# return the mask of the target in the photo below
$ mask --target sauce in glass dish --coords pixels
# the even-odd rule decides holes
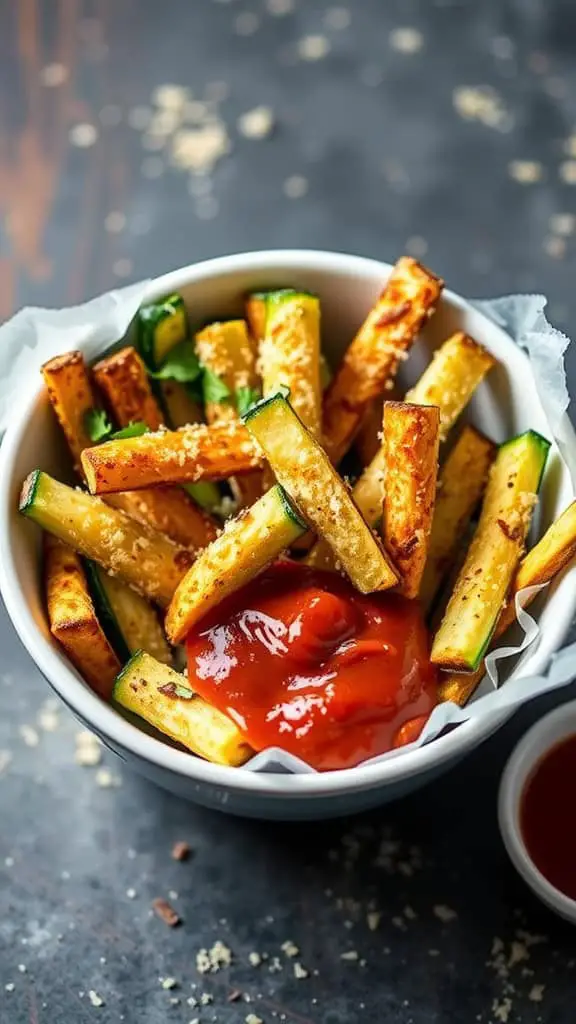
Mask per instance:
[[[191,632],[186,642],[190,685],[208,701],[234,718],[255,750],[278,745],[320,770],[345,768],[392,749],[399,729],[411,719],[425,720],[436,703],[436,673],[429,660],[429,642],[419,606],[396,595],[359,593],[348,581],[335,574],[281,561],[222,603]]]
[[[555,888],[572,899],[576,900],[576,819],[573,812],[576,774],[576,734],[560,742],[547,752],[538,763],[526,784],[522,795],[520,817],[521,830],[529,855],[540,872]]]

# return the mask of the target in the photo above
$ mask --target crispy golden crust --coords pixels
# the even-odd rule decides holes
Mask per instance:
[[[237,320],[214,323],[208,326],[196,335],[196,350],[200,361],[222,380],[230,392],[230,398],[218,403],[206,403],[206,420],[210,425],[223,420],[238,421],[237,405],[235,398],[238,389],[245,388],[256,389],[259,383],[256,367],[256,346],[253,339],[249,334],[244,320]],[[262,493],[263,487],[262,474],[257,472],[229,480],[231,488],[240,508],[249,507]]]
[[[180,643],[198,620],[226,597],[248,582],[273,561],[303,532],[303,528],[287,513],[285,501],[279,487],[274,487],[260,498],[253,506],[227,522],[220,536],[201,553],[178,587],[169,608],[165,623],[168,636],[174,644]]]
[[[80,470],[80,457],[83,450],[93,444],[85,428],[85,414],[97,405],[82,352],[72,351],[61,356],[55,357],[43,365],[42,372],[52,406],[66,438],[77,470]]]
[[[431,660],[446,671],[475,672],[492,634],[522,554],[529,527],[547,451],[524,434],[502,446],[491,468],[478,526],[457,579],[442,622],[434,638]]]
[[[333,462],[337,463],[349,448],[371,400],[383,394],[395,375],[400,361],[404,357],[425,321],[434,312],[444,283],[415,260],[404,256],[397,263],[381,295],[347,350],[342,363],[325,395],[323,413],[323,429],[325,446]]]
[[[140,490],[138,494],[131,492],[119,493],[108,502],[123,510],[138,522],[149,525],[166,534],[178,544],[196,551],[206,546],[217,535],[216,525],[209,515],[197,506],[193,500],[179,486]],[[96,381],[106,397],[109,408],[120,426],[124,427],[133,422],[143,422],[151,430],[158,430],[163,424],[162,412],[152,392],[144,363],[134,348],[128,347],[99,362],[93,370]]]
[[[31,483],[29,478],[23,485],[22,495],[27,504],[21,509],[42,528],[58,537],[81,554],[97,562],[103,568],[153,601],[163,606],[168,604],[178,584],[192,561],[191,553],[177,546],[165,535],[136,523],[123,512],[84,492],[56,481],[45,473],[35,473],[33,477],[33,498],[30,497]]]
[[[576,502],[575,500],[549,528],[537,544],[526,554],[519,567],[511,589],[511,594],[500,616],[494,633],[493,642],[499,639],[516,619],[514,596],[521,590],[527,587],[548,583],[570,563],[576,554]],[[438,701],[452,701],[460,706],[465,705],[484,676],[485,667],[484,662],[475,674],[450,674],[440,680],[438,691]],[[536,595],[523,601],[526,608]]]
[[[497,448],[495,444],[471,426],[466,425],[442,468],[439,479],[427,561],[420,589],[420,597],[423,608],[430,608],[440,586],[454,564],[456,553],[466,533],[466,529],[478,505],[487,482],[489,470],[495,456]]]
[[[106,699],[110,697],[116,675],[120,670],[120,664],[99,623],[90,595],[80,559],[74,550],[53,536],[44,534],[44,575],[47,609],[51,633],[64,649],[67,655],[85,680],[99,695]]]
[[[413,405],[397,402],[386,402],[384,406],[383,425],[383,446],[385,457],[385,489],[383,507],[383,542],[401,576],[398,591],[408,598],[417,598],[426,560],[435,500],[438,459],[440,418],[438,407]]]
[[[194,552],[199,551],[214,539],[218,532],[216,524],[210,516],[196,505],[192,499],[182,490],[176,487],[167,487],[161,486],[137,491],[120,492],[108,495],[106,499],[107,503],[121,509],[137,522],[151,527],[165,534],[177,544]]]
[[[108,406],[119,426],[124,427],[133,422],[144,422],[150,431],[157,431],[163,424],[162,414],[150,386],[145,366],[141,358],[133,347],[126,347],[97,363],[93,368],[93,374],[98,386],[105,396]]]
[[[135,490],[165,484],[211,480],[216,481],[250,472],[262,466],[264,458],[244,426],[238,422],[211,425],[195,424],[177,431],[163,431],[134,438],[107,442],[83,453],[82,462],[88,485],[92,493],[100,494],[126,490]]]
[[[261,405],[248,420],[249,428],[262,447],[278,480],[317,533],[328,541],[336,554],[338,567],[344,570],[358,589],[364,593],[391,588],[399,581],[393,565],[376,537],[359,512],[344,482],[333,467],[325,452],[303,425],[286,400],[279,396]]]
[[[249,295],[245,302],[246,318],[248,322],[252,336],[258,343],[264,338],[266,329],[266,300],[264,296],[256,295]]]
[[[470,399],[475,389],[486,374],[495,365],[495,359],[488,351],[463,332],[459,331],[449,338],[436,352],[431,362],[415,386],[406,394],[406,401],[423,405],[437,405],[441,412],[441,440],[445,439],[449,431]]]

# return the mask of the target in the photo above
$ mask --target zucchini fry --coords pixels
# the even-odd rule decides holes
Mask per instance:
[[[347,350],[342,363],[324,397],[323,426],[325,446],[332,461],[338,463],[351,445],[370,402],[384,393],[395,376],[400,360],[404,358],[425,321],[434,312],[444,283],[415,260],[404,256],[396,264],[382,293]]]
[[[420,589],[420,599],[424,609],[430,608],[446,576],[454,562],[456,552],[482,496],[497,449],[495,444],[471,426],[466,425],[442,468],[439,478],[427,559]]]
[[[542,538],[524,557],[518,569],[511,590],[511,594],[501,612],[493,637],[494,642],[502,636],[516,619],[515,596],[519,591],[527,587],[548,583],[568,565],[576,554],[576,501],[574,501],[548,529]],[[465,705],[485,675],[484,660],[478,670],[474,674],[452,673],[439,680],[438,697],[439,702],[450,700],[461,706]],[[534,598],[536,594],[523,603],[526,608]]]
[[[448,671],[475,672],[489,643],[522,553],[550,445],[548,441],[533,431],[528,431],[501,446],[491,471],[484,499],[479,524],[458,577],[443,619],[434,639],[431,657],[433,663]]]
[[[157,371],[172,349],[188,337],[188,325],[186,311],[183,299],[178,293],[173,294],[141,308],[137,316],[136,333],[138,350],[148,368]],[[174,429],[203,420],[201,405],[190,397],[184,385],[174,380],[156,381],[153,389],[160,396],[162,405],[166,412],[170,426]]]
[[[266,331],[266,321],[267,315],[266,302],[268,293],[264,292],[259,292],[248,295],[245,301],[245,305],[246,319],[248,323],[252,337],[259,343],[264,339]]]
[[[70,660],[93,690],[106,700],[111,696],[115,677],[120,669],[120,663],[97,618],[79,556],[66,544],[49,534],[44,534],[44,579],[50,632],[63,648]]]
[[[94,562],[85,559],[85,568],[95,606],[104,629],[113,647],[122,663],[126,663],[136,651],[143,650],[164,664],[172,665],[173,661],[171,651],[166,639],[156,611],[146,600],[131,587],[124,584],[106,572]]]
[[[251,507],[227,522],[218,538],[201,553],[176,590],[168,611],[165,624],[168,635],[173,643],[180,643],[198,620],[225,598],[247,583],[271,563],[305,531],[306,527],[279,486],[275,485]]]
[[[235,421],[239,420],[238,405],[243,392],[254,398],[259,396],[259,383],[256,368],[256,348],[243,319],[211,324],[198,333],[195,340],[197,355],[203,365],[219,378],[228,390],[230,396],[218,402],[207,402],[205,410],[207,422],[211,424],[224,420]],[[258,472],[236,479],[230,479],[230,486],[241,508],[249,506],[262,494],[262,474]]]
[[[327,455],[299,419],[284,396],[280,394],[260,402],[243,418],[253,436],[262,447],[279,482],[319,534],[329,542],[342,566],[358,589],[365,593],[389,588],[398,582],[398,577],[382,546],[362,517],[343,481],[333,467]]]
[[[98,403],[92,389],[88,373],[82,353],[78,351],[73,351],[47,361],[41,368],[51,404],[66,438],[77,472],[81,472],[80,458],[83,450],[92,446],[93,442],[85,428],[86,414],[96,407]]]
[[[260,346],[260,367],[262,376],[264,397],[269,397],[284,388],[288,388],[292,407],[303,423],[315,438],[319,438],[321,434],[320,327],[320,302],[316,295],[287,289],[267,293],[265,334]]]
[[[204,547],[217,535],[216,525],[206,512],[199,508],[181,487],[163,487],[142,492],[137,496],[129,492],[127,497],[121,494],[110,499],[110,503],[125,511],[138,521],[166,533],[176,543],[195,551]],[[126,427],[130,422],[139,421],[145,423],[150,431],[156,431],[163,426],[162,412],[150,386],[144,363],[134,348],[128,347],[100,361],[93,369],[94,378],[105,396],[109,407],[120,427]]]
[[[217,481],[250,472],[262,466],[264,458],[243,424],[230,422],[216,425],[195,424],[177,431],[162,431],[128,439],[113,440],[83,452],[82,465],[90,491],[94,494],[105,494],[127,490],[137,490],[161,484],[185,483],[207,480]]]
[[[25,479],[21,492],[19,511],[86,557],[95,561],[118,578],[160,605],[167,605],[191,561],[190,553],[178,547],[165,536],[151,529],[140,526],[122,512],[87,494],[57,481],[42,471],[36,470]]]
[[[117,677],[114,687],[113,697],[118,704],[140,717],[172,739],[204,759],[223,765],[238,766],[244,763],[253,753],[236,724],[226,715],[209,704],[191,689],[187,678],[142,652],[138,652]]]
[[[441,413],[441,429],[440,440],[444,441],[448,432],[456,421],[477,387],[486,374],[495,364],[495,359],[487,350],[462,331],[458,331],[445,342],[435,353],[431,362],[415,386],[406,395],[405,401],[416,404],[439,406]]]
[[[134,422],[143,422],[150,431],[156,431],[164,425],[163,417],[157,401],[150,386],[144,362],[133,347],[128,346],[101,360],[93,366],[92,371],[96,383],[106,399],[107,404],[119,427],[125,427]]]
[[[385,402],[383,418],[383,446],[385,454],[385,480],[383,512],[383,535],[384,545],[400,575],[399,592],[408,598],[417,598],[426,560],[435,501],[439,443],[440,415],[437,406],[422,406],[396,402]]]

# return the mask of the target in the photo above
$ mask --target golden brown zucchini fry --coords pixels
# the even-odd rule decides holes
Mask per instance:
[[[248,295],[245,301],[245,307],[246,317],[252,336],[257,342],[261,342],[265,336],[266,328],[266,318],[267,314],[266,305],[267,292],[261,292]]]
[[[367,408],[372,400],[383,394],[395,375],[400,361],[404,357],[425,321],[435,310],[443,285],[441,280],[412,258],[402,257],[396,264],[382,293],[347,350],[342,363],[325,395],[323,413],[323,431],[326,450],[334,463],[338,463],[352,443]]]
[[[163,534],[141,526],[122,512],[84,492],[57,481],[44,472],[36,470],[27,477],[22,486],[19,511],[86,557],[96,562],[121,580],[160,605],[167,605],[191,561],[190,552],[178,547]]]
[[[406,394],[405,401],[416,404],[439,406],[441,415],[441,441],[445,440],[448,432],[456,421],[477,387],[486,374],[495,365],[495,359],[487,350],[462,331],[458,331],[452,336],[435,352],[431,362],[415,386]]]
[[[49,534],[44,534],[44,579],[50,632],[61,645],[69,658],[89,685],[103,698],[108,699],[111,695],[115,678],[120,669],[120,663],[98,621],[80,559],[76,552],[66,544]]]
[[[549,448],[549,442],[534,431],[529,431],[501,445],[490,473],[479,523],[432,647],[431,661],[446,670],[475,672],[488,645],[523,551]]]
[[[259,498],[254,505],[226,523],[223,531],[216,540],[203,551],[183,579],[172,599],[165,622],[168,635],[174,643],[180,643],[199,619],[224,599],[247,583],[271,563],[305,531],[305,525],[289,502],[281,487],[276,485]]]
[[[94,444],[85,427],[86,416],[97,404],[92,388],[82,353],[78,351],[73,351],[47,361],[42,367],[42,372],[52,406],[66,438],[77,471],[81,471],[80,458],[82,451]]]
[[[516,619],[515,596],[519,591],[527,587],[548,583],[570,563],[576,554],[576,501],[574,501],[549,528],[537,544],[526,554],[519,567],[511,589],[511,594],[500,615],[493,637],[493,642],[499,639]],[[452,673],[440,678],[438,689],[438,698],[440,702],[450,700],[461,706],[465,705],[485,675],[485,665],[483,660],[480,668],[474,673]],[[528,606],[537,594],[524,601],[524,607]]]
[[[439,478],[428,555],[420,589],[420,597],[423,608],[429,609],[440,587],[454,563],[456,551],[466,533],[466,529],[479,503],[487,481],[489,471],[498,447],[473,427],[466,425],[443,466]]]
[[[125,427],[134,422],[143,422],[150,431],[156,431],[164,425],[161,410],[150,386],[144,362],[133,347],[128,346],[101,360],[93,366],[92,371],[95,381],[105,397],[107,404],[120,428]]]
[[[420,406],[397,402],[385,402],[383,418],[383,446],[385,454],[385,489],[383,509],[383,542],[400,576],[398,591],[408,598],[417,598],[426,560],[435,500],[439,442],[440,416],[437,406]]]
[[[131,712],[138,715],[165,734],[201,757],[214,763],[235,766],[243,764],[253,753],[237,725],[226,715],[212,706],[191,689],[188,679],[143,652],[138,652],[125,667],[116,680],[113,696],[116,702]]]
[[[195,424],[177,431],[162,431],[137,437],[106,442],[96,448],[83,451],[82,464],[91,494],[102,494],[125,490],[135,490],[162,484],[193,482],[204,480],[218,481],[253,471],[263,465],[263,456],[243,424],[231,422],[216,425]]]
[[[320,327],[320,303],[317,296],[288,289],[283,289],[266,294],[266,319],[265,334],[260,347],[260,362],[264,397],[269,397],[284,388],[288,389],[292,408],[315,438],[319,438],[321,434]]]
[[[332,546],[339,562],[357,588],[364,593],[391,588],[398,582],[398,576],[382,546],[359,512],[345,484],[332,465],[324,450],[298,418],[282,393],[258,403],[244,418],[250,431],[262,447],[279,482],[307,520]]]
[[[229,397],[218,402],[206,402],[206,421],[210,424],[225,420],[238,421],[238,397],[244,388],[255,397],[259,397],[259,382],[256,370],[256,346],[253,339],[249,334],[244,320],[234,320],[210,324],[198,333],[195,339],[196,351],[201,363],[220,379],[229,391]],[[237,479],[233,478],[228,482],[241,508],[252,505],[263,492],[262,473],[256,472]]]
[[[184,490],[178,487],[164,487],[143,491],[137,496],[129,492],[111,497],[109,503],[124,510],[137,521],[151,526],[165,533],[178,544],[199,551],[217,535],[216,525],[209,515],[200,508]],[[100,361],[93,369],[95,380],[105,396],[109,407],[120,427],[125,427],[134,422],[142,422],[153,432],[163,426],[162,413],[150,386],[144,362],[133,347],[127,347]]]

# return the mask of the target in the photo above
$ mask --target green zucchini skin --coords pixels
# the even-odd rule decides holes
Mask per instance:
[[[140,308],[137,317],[137,337],[140,353],[146,364],[150,369],[156,371],[172,347],[186,339],[188,329],[185,306],[182,297],[176,292],[153,303],[148,304]],[[165,322],[176,317],[169,343],[161,340],[159,335]]]
[[[41,485],[42,473],[41,469],[36,469],[28,475],[20,494],[19,505],[19,511],[33,519],[33,511],[39,486]]]

